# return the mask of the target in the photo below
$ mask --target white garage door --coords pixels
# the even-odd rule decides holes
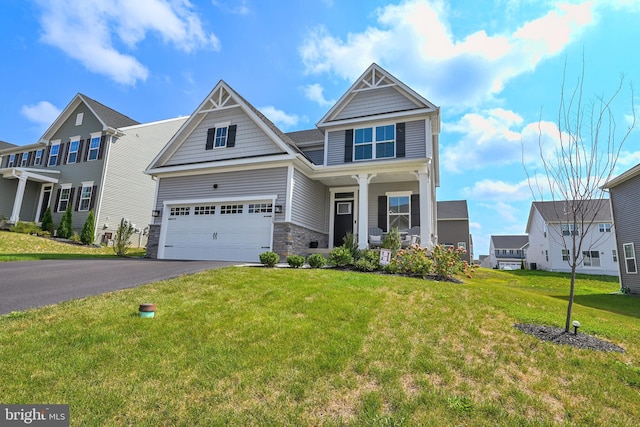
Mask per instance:
[[[244,202],[178,205],[171,206],[167,223],[163,259],[169,259],[239,261],[259,262],[259,254],[271,249],[273,207],[271,201],[252,201]]]

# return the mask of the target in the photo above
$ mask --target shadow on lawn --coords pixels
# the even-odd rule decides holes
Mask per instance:
[[[640,318],[640,298],[636,296],[613,294],[592,294],[588,295],[574,295],[574,303],[584,306],[599,309],[626,316]],[[568,302],[568,296],[555,296],[553,297]]]

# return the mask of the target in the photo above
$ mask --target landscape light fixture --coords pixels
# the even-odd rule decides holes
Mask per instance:
[[[578,329],[581,325],[579,321],[575,320],[572,323],[572,324],[574,328],[574,335],[577,335],[577,331]]]

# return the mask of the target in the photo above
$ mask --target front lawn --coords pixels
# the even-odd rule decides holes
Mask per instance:
[[[69,403],[72,425],[155,425],[178,426],[211,425],[559,425],[637,425],[640,418],[640,299],[609,294],[619,288],[616,278],[579,277],[574,317],[582,322],[581,330],[625,347],[626,353],[604,353],[543,342],[512,327],[516,323],[536,323],[563,326],[569,276],[541,272],[480,270],[463,284],[330,270],[241,268],[232,267],[178,278],[137,288],[0,317],[0,403]],[[156,302],[158,311],[154,319],[138,318],[137,307],[142,302]]]
[[[105,246],[99,247],[60,242],[53,239],[34,236],[26,234],[4,231],[0,231],[0,262],[13,261],[25,261],[49,259],[69,259],[76,258],[115,257],[114,248]],[[128,254],[129,256],[143,256],[145,252],[144,248],[132,248]]]

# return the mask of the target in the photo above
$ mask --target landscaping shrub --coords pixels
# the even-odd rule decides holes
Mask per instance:
[[[69,239],[74,242],[79,243],[81,242],[81,238],[79,234],[78,233],[74,231],[72,235]]]
[[[93,210],[90,211],[84,224],[80,237],[81,242],[87,245],[93,244],[95,236],[95,218]]]
[[[367,250],[360,251],[360,257],[354,264],[354,268],[359,271],[370,272],[376,271],[380,270],[380,265],[379,261],[380,257],[380,251],[376,250],[369,249]]]
[[[356,260],[360,258],[360,251],[358,247],[358,243],[355,237],[351,232],[347,232],[343,239],[343,246],[348,249],[351,254],[353,260]]]
[[[25,234],[38,234],[42,231],[35,223],[31,222],[26,222],[18,221],[15,225],[11,226],[10,231]]]
[[[62,216],[61,221],[58,227],[57,232],[57,237],[65,238],[69,238],[73,235],[72,224],[72,216],[71,203],[69,202],[65,211]]]
[[[390,268],[397,273],[420,276],[424,278],[434,273],[434,262],[427,248],[421,248],[417,245],[414,245],[406,249],[399,250],[395,257],[391,261]]]
[[[316,253],[317,254],[313,254],[308,257],[308,264],[309,264],[311,268],[320,268],[325,266],[327,262],[327,260],[322,254]]]
[[[287,262],[291,267],[295,268],[299,268],[304,265],[305,259],[303,256],[298,255],[292,255],[287,257]]]
[[[273,267],[278,263],[280,258],[278,254],[274,252],[270,251],[259,254],[260,261],[264,266],[269,267]]]
[[[383,240],[381,244],[382,248],[390,249],[393,258],[401,248],[402,244],[401,243],[401,237],[397,227],[393,227],[388,233]]]
[[[117,256],[125,256],[129,249],[131,236],[134,230],[130,223],[123,218],[116,232],[113,249]]]
[[[468,264],[460,258],[466,251],[460,247],[457,250],[452,247],[447,248],[441,245],[436,245],[432,251],[431,256],[434,264],[433,269],[433,273],[437,278],[446,279],[452,278],[454,274],[467,272]]]
[[[329,263],[334,266],[338,267],[342,267],[353,264],[354,260],[350,250],[344,246],[339,246],[331,250],[329,259]]]
[[[42,220],[41,227],[40,227],[42,231],[48,232],[49,234],[53,234],[54,228],[53,220],[52,219],[51,209],[49,206],[44,213]]]

